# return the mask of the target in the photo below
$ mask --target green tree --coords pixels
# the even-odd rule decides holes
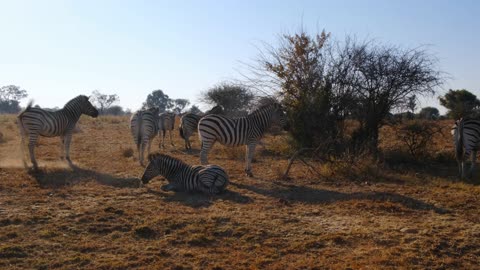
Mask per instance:
[[[152,93],[148,95],[146,100],[143,104],[143,108],[146,109],[154,107],[158,107],[159,108],[159,112],[163,112],[173,107],[173,103],[169,96],[165,94],[161,89],[152,91]]]
[[[433,107],[423,107],[417,116],[421,119],[431,120],[435,120],[439,118],[440,116],[439,110],[437,108]]]
[[[217,85],[202,93],[200,99],[204,103],[212,105],[219,105],[223,107],[225,114],[234,114],[245,111],[249,109],[251,104],[254,99],[253,93],[247,88],[243,86],[239,85],[231,84],[224,82]]]
[[[450,89],[444,96],[440,96],[439,99],[441,105],[448,109],[447,116],[454,119],[459,119],[463,117],[466,117],[472,114],[475,110],[480,108],[480,102],[474,94],[465,89],[454,90]]]
[[[185,99],[177,99],[173,100],[173,109],[174,113],[178,114],[182,113],[185,108],[190,104],[189,100]]]

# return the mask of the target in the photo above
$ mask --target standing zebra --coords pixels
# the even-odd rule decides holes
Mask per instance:
[[[189,139],[193,134],[193,133],[197,131],[198,122],[203,116],[192,113],[188,113],[184,115],[183,115],[180,120],[179,132],[181,137],[185,140],[185,148],[186,150],[191,149],[191,144]],[[221,106],[217,105],[210,110],[206,112],[204,116],[206,115],[213,114],[219,114],[223,113],[223,109]]]
[[[459,168],[459,172],[460,178],[464,178],[465,162],[470,156],[471,165],[470,169],[468,173],[468,177],[471,177],[473,174],[475,166],[477,153],[480,147],[480,120],[466,119],[461,119],[456,121],[452,129],[452,134],[454,138],[455,151],[455,155],[458,163]]]
[[[60,136],[62,144],[62,153],[65,149],[65,157],[68,162],[71,163],[69,152],[72,135],[75,126],[82,114],[85,114],[95,118],[98,116],[98,111],[90,102],[88,96],[80,95],[66,103],[66,105],[62,109],[52,112],[38,108],[32,107],[32,101],[28,104],[27,108],[22,111],[17,117],[17,122],[19,127],[22,140],[22,150],[24,147],[25,141],[25,137],[29,136],[29,141],[28,145],[30,158],[35,170],[39,169],[35,158],[34,149],[39,136],[50,137]]]
[[[251,163],[254,153],[256,145],[261,139],[266,130],[274,123],[280,124],[281,126],[285,127],[287,123],[285,115],[280,104],[275,103],[263,106],[249,114],[248,116],[239,118],[230,118],[219,115],[209,115],[204,117],[199,121],[198,128],[199,136],[202,143],[200,156],[202,164],[208,164],[208,154],[216,141],[228,146],[235,146],[246,145],[246,166],[245,171],[248,176],[252,177],[251,167]]]
[[[139,157],[140,166],[144,166],[143,162],[145,147],[148,145],[147,153],[150,154],[151,142],[155,137],[159,129],[158,125],[159,119],[159,108],[152,108],[145,110],[140,110],[136,112],[131,116],[130,123],[130,128],[135,144],[136,144]]]
[[[220,167],[216,165],[208,165],[204,166],[200,165],[189,165],[178,159],[164,154],[151,154],[149,157],[149,163],[145,170],[141,180],[143,184],[147,184],[151,179],[158,175],[165,177],[168,180],[169,184],[162,186],[162,190],[167,191],[188,191],[186,192],[199,191],[208,194],[217,194],[223,191],[227,185],[229,178],[225,171]]]
[[[170,112],[165,112],[160,114],[159,123],[158,121],[159,129],[159,136],[162,136],[161,148],[162,146],[162,148],[166,147],[164,146],[165,136],[167,131],[169,132],[171,145],[174,146],[172,139],[172,131],[174,128],[175,118],[175,114]],[[163,137],[162,135],[162,130],[163,131]]]

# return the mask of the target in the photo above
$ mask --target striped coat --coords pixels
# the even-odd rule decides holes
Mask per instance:
[[[33,165],[34,169],[38,169],[38,165],[35,158],[34,149],[39,136],[50,137],[61,137],[62,145],[62,152],[65,151],[65,158],[71,164],[71,160],[69,154],[72,135],[74,129],[81,115],[83,114],[96,118],[98,115],[98,111],[90,102],[88,97],[83,95],[79,95],[65,104],[65,105],[62,109],[55,111],[48,111],[40,108],[32,107],[31,101],[28,105],[17,117],[17,122],[19,127],[22,140],[22,152],[24,147],[26,136],[29,140],[28,146],[30,158]]]
[[[151,108],[146,110],[140,110],[136,112],[131,116],[130,121],[130,128],[132,136],[138,152],[138,157],[140,165],[144,166],[143,160],[145,148],[147,147],[147,153],[150,154],[151,144],[153,140],[157,134],[159,129],[158,125],[159,119],[159,108]]]
[[[468,177],[472,177],[475,167],[477,153],[480,147],[480,120],[466,119],[461,119],[456,121],[454,126],[452,128],[452,134],[454,139],[455,153],[456,158],[458,163],[460,179],[465,176],[465,161],[470,158],[471,164],[470,169],[468,173]]]
[[[149,163],[144,172],[141,179],[143,184],[147,184],[151,179],[158,175],[162,175],[170,183],[161,187],[163,191],[182,191],[191,192],[198,191],[207,194],[217,194],[222,192],[227,186],[229,179],[227,174],[221,167],[214,165],[209,165],[205,166],[199,165],[189,165],[178,159],[164,154],[153,154],[149,156]]]
[[[251,169],[251,161],[257,144],[261,139],[268,128],[274,123],[278,124],[282,126],[286,126],[287,120],[280,104],[276,103],[264,106],[256,110],[245,117],[237,118],[231,118],[219,115],[209,115],[204,117],[199,121],[198,128],[199,135],[202,145],[200,156],[202,164],[208,164],[208,153],[217,141],[224,145],[231,146],[235,146],[246,145],[247,149],[246,160],[246,166],[245,171],[248,176],[253,176]]]
[[[162,147],[164,147],[165,136],[167,131],[169,132],[170,140],[172,146],[174,146],[174,144],[172,138],[172,130],[174,129],[175,119],[175,114],[170,112],[165,112],[160,114],[159,119],[158,125],[159,127],[159,136],[162,136],[161,148]],[[162,134],[163,131],[163,135]]]
[[[198,123],[199,121],[203,116],[191,113],[187,113],[181,117],[180,122],[179,131],[180,137],[184,139],[185,141],[185,149],[191,149],[190,137],[194,134],[193,133],[197,131]],[[223,113],[223,109],[222,107],[217,105],[210,110],[205,113],[205,115],[214,114],[221,114]]]

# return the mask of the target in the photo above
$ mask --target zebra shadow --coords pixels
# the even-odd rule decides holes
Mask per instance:
[[[287,205],[294,202],[310,204],[331,204],[337,202],[355,200],[367,200],[375,202],[390,202],[400,204],[409,209],[414,210],[428,211],[431,210],[439,214],[443,214],[450,213],[451,211],[410,197],[395,193],[387,192],[378,192],[374,191],[370,192],[364,192],[344,193],[336,191],[318,189],[302,186],[280,184],[276,184],[276,187],[270,189],[237,183],[231,183],[231,185],[241,189],[247,190],[261,195],[276,198],[282,203]]]
[[[210,206],[216,202],[225,201],[241,204],[248,204],[254,201],[249,197],[228,189],[220,194],[211,196],[200,193],[182,192],[165,192],[157,190],[158,189],[147,188],[147,192],[151,194],[156,195],[162,198],[166,202],[173,202],[178,203],[194,208],[206,208]]]
[[[29,171],[29,173],[37,182],[42,188],[58,188],[66,186],[75,185],[82,182],[94,181],[102,185],[111,186],[119,188],[138,188],[140,185],[140,180],[137,178],[128,178],[120,177],[87,169],[81,168],[71,163],[69,168],[61,169],[47,169],[36,171]]]

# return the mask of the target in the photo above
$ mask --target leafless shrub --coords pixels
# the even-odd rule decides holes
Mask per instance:
[[[434,143],[432,139],[435,134],[440,134],[442,130],[440,126],[434,122],[418,121],[414,121],[401,127],[397,130],[397,138],[404,143],[407,147],[410,154],[417,160],[425,157],[431,154],[431,150]]]

